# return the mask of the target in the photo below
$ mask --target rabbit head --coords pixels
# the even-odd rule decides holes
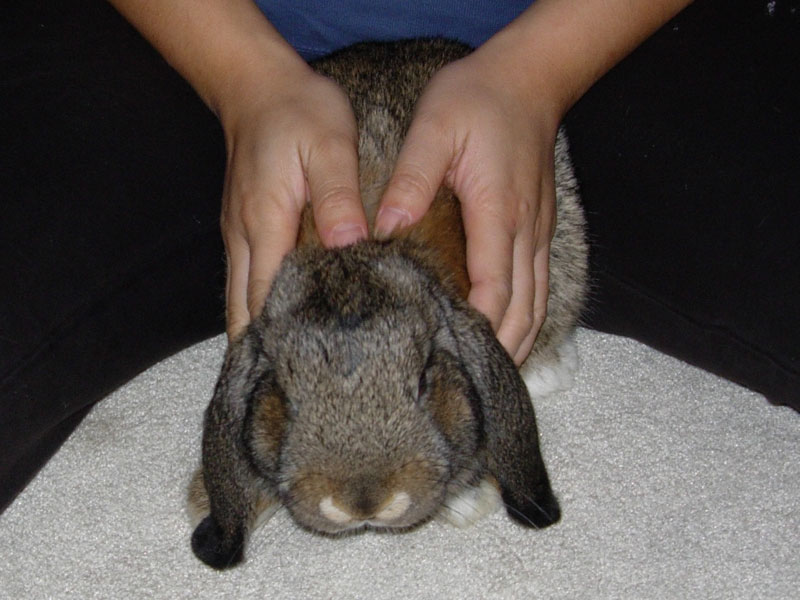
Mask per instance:
[[[255,506],[264,493],[278,498],[300,525],[319,532],[334,533],[365,526],[404,529],[426,521],[438,511],[447,497],[491,474],[497,480],[510,515],[525,525],[543,527],[560,518],[540,454],[534,414],[523,380],[486,321],[437,276],[425,250],[406,240],[372,241],[333,251],[307,247],[290,253],[276,279],[262,315],[229,350],[212,402],[207,410],[203,447],[203,477],[211,512],[195,531],[192,544],[198,556],[212,566],[223,567],[239,562]]]

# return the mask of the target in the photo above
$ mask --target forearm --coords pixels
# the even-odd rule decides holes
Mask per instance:
[[[276,82],[277,74],[303,67],[303,61],[271,25],[251,0],[108,0],[135,27],[194,88],[207,105],[220,116],[229,100],[234,99],[249,85],[271,80]]]
[[[548,87],[546,95],[553,99],[560,113],[565,112],[603,75],[664,23],[689,4],[692,0],[536,0],[522,15],[488,41],[483,47],[487,54],[499,60],[501,75],[541,99],[541,88]]]

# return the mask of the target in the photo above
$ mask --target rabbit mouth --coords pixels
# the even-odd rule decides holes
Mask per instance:
[[[342,497],[331,494],[322,495],[313,500],[309,498],[287,502],[284,497],[284,503],[295,521],[305,528],[323,534],[335,535],[360,532],[365,530],[376,531],[403,531],[415,528],[430,519],[439,503],[436,498],[416,498],[406,490],[392,491],[379,501],[364,495],[361,501],[343,501]]]
[[[328,521],[347,530],[352,529],[403,529],[409,527],[413,523],[406,523],[406,518],[411,508],[412,500],[408,493],[401,491],[392,495],[392,497],[371,516],[367,518],[362,518],[338,507],[331,496],[324,497],[319,504],[319,514]]]

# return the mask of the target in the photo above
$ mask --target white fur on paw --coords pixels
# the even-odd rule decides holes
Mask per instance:
[[[569,389],[574,384],[574,376],[577,371],[579,363],[577,348],[573,338],[569,336],[558,349],[558,357],[556,361],[545,364],[529,364],[524,375],[525,382],[532,397],[541,397],[559,391]]]
[[[460,528],[465,528],[473,525],[483,518],[495,512],[502,504],[501,496],[495,484],[484,478],[479,485],[466,488],[446,499],[437,516],[438,520]]]

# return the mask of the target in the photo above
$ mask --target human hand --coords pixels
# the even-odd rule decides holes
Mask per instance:
[[[662,0],[632,4],[626,0],[539,0],[467,58],[447,67],[433,79],[421,101],[377,221],[378,233],[387,234],[398,220],[415,223],[426,210],[442,180],[461,197],[467,236],[468,267],[473,286],[470,301],[488,315],[502,342],[518,363],[526,356],[544,317],[546,304],[548,248],[554,220],[553,146],[559,118],[600,76],[691,0]],[[229,335],[235,335],[259,310],[282,256],[294,245],[300,210],[310,195],[323,244],[335,245],[337,223],[342,243],[355,240],[367,230],[356,189],[355,129],[347,101],[335,85],[314,75],[250,0],[152,2],[137,0],[110,0],[191,84],[208,105],[219,114],[226,133],[229,161],[224,194],[222,227],[230,263],[227,290]],[[255,71],[262,74],[243,86],[239,74]]]
[[[228,161],[223,197],[221,224],[228,260],[226,293],[228,337],[232,340],[261,311],[272,281],[284,256],[296,245],[302,207],[310,200],[318,233],[323,244],[328,247],[345,245],[366,237],[367,227],[358,191],[357,160],[357,130],[353,113],[345,93],[332,81],[315,73],[301,61],[280,73],[271,73],[269,78],[248,85],[246,91],[235,95],[219,112],[226,137]]]
[[[558,106],[544,96],[515,85],[515,73],[502,70],[496,56],[482,49],[444,68],[431,79],[420,100],[376,220],[376,231],[385,235],[396,227],[416,222],[427,210],[441,184],[450,187],[460,199],[467,244],[467,267],[471,282],[469,301],[488,317],[501,343],[519,366],[529,354],[547,312],[549,249],[555,224],[554,143],[561,114]]]

